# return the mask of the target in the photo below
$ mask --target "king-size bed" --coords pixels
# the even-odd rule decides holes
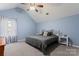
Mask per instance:
[[[48,36],[38,35],[32,35],[28,37],[27,37],[25,42],[36,48],[38,48],[41,52],[42,50],[43,54],[47,55],[47,47],[50,47],[48,46],[55,44],[53,43],[58,43],[58,36],[57,36],[53,34]]]

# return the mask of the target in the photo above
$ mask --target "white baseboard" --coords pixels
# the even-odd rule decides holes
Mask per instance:
[[[74,47],[79,48],[79,46],[77,45],[72,45],[72,47]]]
[[[21,39],[19,40],[17,41],[19,42],[25,42],[25,39]]]

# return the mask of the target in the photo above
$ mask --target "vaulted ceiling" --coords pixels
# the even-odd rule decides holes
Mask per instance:
[[[48,4],[44,3],[40,3],[45,7],[41,8],[38,8],[38,11],[40,12],[35,12],[35,10],[33,10],[27,11],[28,7],[28,4],[23,5],[22,7],[34,20],[39,23],[40,22],[44,22],[52,20],[57,20],[64,17],[71,16],[77,14],[79,14],[79,4],[77,3],[71,3],[73,4],[69,3],[46,3]],[[47,16],[46,13],[49,13]]]
[[[0,3],[0,11],[11,9],[17,7],[19,5],[16,3]]]
[[[23,9],[27,12],[25,13],[28,13],[29,16],[33,18],[33,20],[39,23],[40,22],[45,22],[51,20],[57,20],[64,17],[71,16],[77,14],[79,14],[79,4],[77,3],[46,3],[48,4],[44,3],[38,3],[37,5],[41,4],[45,7],[41,8],[38,8],[37,6],[38,12],[34,11],[36,10],[28,10],[30,11],[26,10],[30,7],[29,4],[29,3],[24,4],[14,3],[7,3],[9,4],[5,3],[0,3],[0,10],[5,10],[14,8],[18,7]],[[45,14],[48,13],[48,15]]]

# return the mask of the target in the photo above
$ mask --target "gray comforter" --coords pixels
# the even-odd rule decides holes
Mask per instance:
[[[43,50],[50,44],[56,41],[58,41],[58,37],[56,35],[48,36],[35,35],[34,36],[30,36],[26,38],[26,42],[32,45],[33,46],[38,47],[36,48],[41,48]]]

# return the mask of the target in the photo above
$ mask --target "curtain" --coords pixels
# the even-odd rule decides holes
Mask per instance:
[[[5,37],[6,43],[9,44],[7,43],[12,43],[17,41],[17,26],[16,19],[9,18],[2,16],[0,18],[0,35],[1,37]]]

